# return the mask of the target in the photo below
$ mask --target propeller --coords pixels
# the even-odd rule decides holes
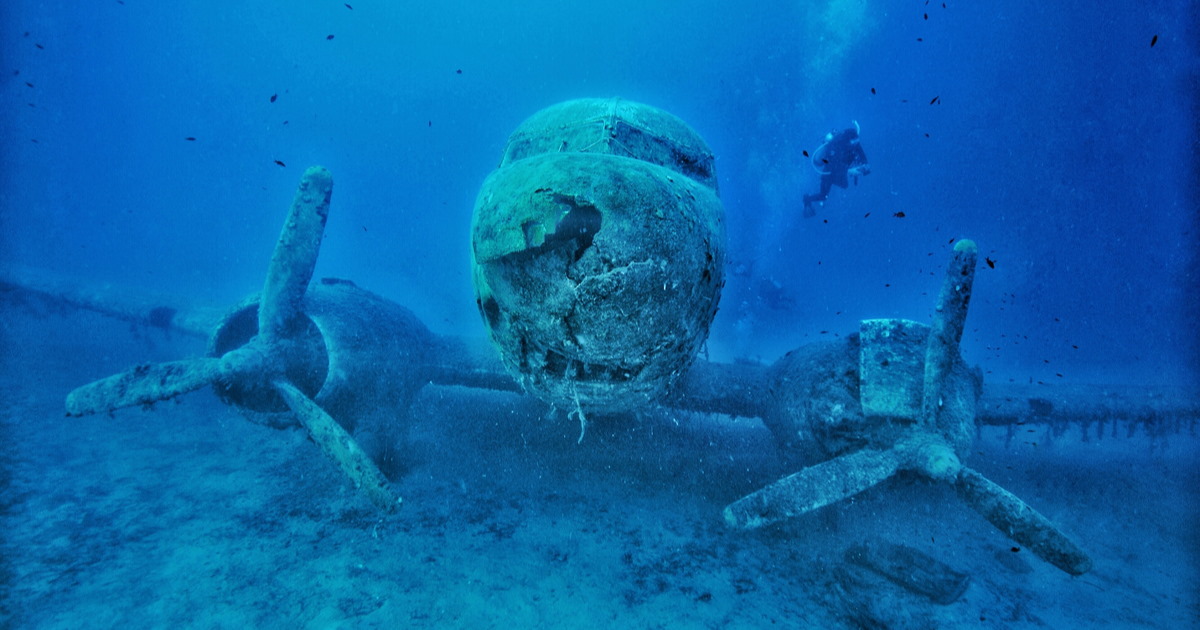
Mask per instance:
[[[319,341],[307,335],[309,325],[302,307],[316,263],[328,213],[333,183],[331,174],[324,167],[311,167],[304,172],[274,251],[258,305],[258,332],[244,344],[220,356],[137,366],[127,371],[72,390],[65,401],[68,414],[75,416],[110,412],[116,409],[170,399],[211,384],[234,385],[244,389],[270,389],[277,392],[314,441],[377,506],[391,512],[401,503],[376,465],[338,423],[288,378],[288,374],[304,368],[303,361],[313,355],[306,347]]]
[[[723,515],[728,526],[743,529],[754,529],[815,510],[853,496],[886,480],[899,470],[900,462],[893,451],[863,449],[803,469],[738,500],[724,509]]]
[[[98,413],[105,413],[121,408],[140,405],[145,406],[202,388],[216,381],[221,373],[221,360],[216,358],[201,358],[156,364],[144,364],[136,366],[125,372],[102,379],[76,389],[68,394],[66,401],[67,414],[74,416],[80,416]]]
[[[966,504],[1007,535],[1063,571],[1075,576],[1089,571],[1092,565],[1090,558],[1046,518],[1023,501],[974,470],[962,464],[952,446],[955,429],[949,419],[941,423],[948,381],[958,350],[972,290],[977,248],[971,240],[957,242],[938,300],[934,322],[926,339],[921,405],[912,412],[915,422],[898,436],[890,449],[864,448],[803,469],[730,504],[722,511],[728,526],[749,530],[803,514],[856,495],[889,479],[901,470],[913,471],[938,481],[950,482]]]
[[[952,449],[940,439],[917,433],[906,442],[887,450],[863,449],[803,469],[738,500],[725,508],[723,514],[727,525],[741,529],[754,529],[800,515],[853,496],[889,479],[901,470],[915,471],[931,478],[952,483],[965,503],[1004,533],[1053,565],[1072,575],[1081,575],[1091,569],[1091,561],[1085,552],[1058,530],[1052,522],[1014,495],[969,467],[960,464]]]

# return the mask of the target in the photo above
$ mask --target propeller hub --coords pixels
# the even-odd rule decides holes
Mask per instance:
[[[209,344],[209,356],[222,358],[222,376],[215,388],[218,394],[225,402],[254,411],[275,413],[288,411],[287,405],[271,384],[273,379],[283,376],[309,397],[315,396],[325,381],[328,368],[328,357],[324,340],[320,330],[309,317],[302,317],[291,336],[274,340],[270,345],[259,336],[258,298],[256,294],[235,308],[218,324]]]
[[[962,463],[952,448],[942,440],[934,438],[924,440],[913,449],[911,453],[912,467],[934,480],[952,482],[956,479],[962,467]]]

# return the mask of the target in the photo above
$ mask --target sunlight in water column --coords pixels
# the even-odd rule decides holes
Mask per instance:
[[[885,9],[882,5],[876,6],[868,0],[828,0],[824,2],[804,3],[808,6],[801,9],[802,21],[799,31],[803,41],[812,42],[809,46],[805,76],[816,87],[840,74],[845,60],[859,44],[872,34],[878,25],[877,12]]]

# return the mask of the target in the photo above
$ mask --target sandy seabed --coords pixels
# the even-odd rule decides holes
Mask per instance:
[[[1199,437],[1189,430],[1153,439],[1123,431],[1085,438],[1077,428],[1056,436],[1046,427],[1023,427],[1015,440],[998,428],[980,433],[969,463],[1053,519],[1092,555],[1095,568],[1076,579],[1031,556],[958,501],[951,489],[917,479],[897,478],[839,505],[755,533],[729,531],[719,517],[723,505],[786,473],[770,436],[758,421],[661,410],[593,424],[578,445],[578,426],[529,397],[460,388],[426,387],[410,410],[381,409],[374,443],[392,446],[385,463],[405,501],[397,514],[380,517],[299,430],[266,428],[204,390],[152,407],[93,417],[64,418],[63,399],[70,389],[138,363],[201,355],[204,344],[88,314],[41,312],[27,306],[0,305],[0,628],[562,628],[595,627],[650,628],[1180,628],[1200,625]],[[942,606],[843,560],[850,544],[879,539],[909,545],[972,577],[959,600]]]

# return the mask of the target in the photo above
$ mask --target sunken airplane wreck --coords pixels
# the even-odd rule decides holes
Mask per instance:
[[[1068,574],[1081,575],[1093,566],[1087,554],[1033,508],[963,463],[980,422],[1002,424],[1029,415],[1030,397],[987,394],[979,370],[966,366],[957,350],[971,296],[977,253],[971,240],[956,243],[930,325],[896,319],[863,321],[859,332],[843,340],[798,348],[768,367],[695,361],[717,309],[725,263],[725,237],[712,154],[702,139],[678,118],[654,108],[622,100],[585,99],[558,104],[530,117],[511,137],[500,165],[485,181],[476,204],[472,230],[474,282],[479,308],[499,356],[469,351],[463,341],[431,333],[409,310],[342,280],[311,281],[329,208],[333,183],[329,171],[315,166],[304,173],[272,258],[262,291],[236,306],[211,332],[207,358],[144,365],[76,389],[66,399],[67,414],[80,416],[166,400],[211,384],[226,403],[257,412],[291,412],[319,446],[381,510],[395,510],[401,499],[351,433],[358,418],[370,408],[406,406],[426,383],[530,392],[579,421],[582,441],[590,415],[627,411],[648,403],[763,419],[783,452],[806,464],[800,470],[725,507],[724,519],[731,528],[749,529],[805,514],[857,494],[905,470],[952,485],[964,502],[1007,535]],[[1080,414],[1138,404],[1129,398],[1089,398]],[[114,314],[122,310],[93,299],[70,299],[74,304]]]

